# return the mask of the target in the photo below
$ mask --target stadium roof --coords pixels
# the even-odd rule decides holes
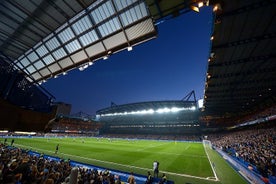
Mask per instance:
[[[155,110],[164,108],[196,108],[197,105],[195,101],[172,100],[172,101],[166,100],[168,101],[154,101],[142,102],[126,104],[121,105],[117,105],[113,103],[112,102],[111,107],[105,108],[97,111],[96,114],[98,115],[105,114],[120,113],[136,111],[148,110],[150,109]]]
[[[1,0],[0,5],[0,57],[24,72],[30,81],[39,81],[50,78],[75,68],[83,69],[97,60],[114,53],[153,38],[157,35],[155,24],[169,17],[174,17],[191,10],[191,6],[198,4],[199,0],[176,0],[172,1],[162,0],[130,0],[126,1],[116,0],[26,0]],[[217,8],[214,17],[213,37],[206,80],[204,103],[206,115],[213,115],[222,116],[226,114],[237,114],[271,104],[275,104],[276,98],[276,63],[275,59],[276,45],[275,41],[276,29],[275,14],[276,4],[274,0],[231,1],[222,0],[210,0],[209,4]],[[205,1],[206,6],[209,1]]]
[[[137,44],[152,38],[156,37],[157,33],[150,13],[144,1],[138,0],[125,1],[115,0],[98,1],[88,0],[69,0],[65,1],[45,0],[28,1],[16,0],[5,0],[0,2],[0,50],[2,58],[9,62],[13,62],[15,67],[22,70],[29,76],[29,80],[41,81],[56,76],[69,70],[77,67],[81,70],[97,60],[124,49],[128,49]]]
[[[275,59],[276,53],[276,26],[275,15],[276,5],[275,1],[265,0],[237,1],[231,1],[218,0],[209,2],[217,8],[214,17],[214,26],[211,50],[206,78],[204,103],[206,115],[219,116],[240,114],[240,112],[249,112],[253,110],[276,103],[276,63]]]
[[[115,0],[38,0],[34,1],[30,0],[2,0],[0,3],[0,54],[1,58],[14,65],[14,67],[24,72],[29,81],[41,82],[49,78],[55,77],[60,74],[64,74],[71,69],[78,68],[82,70],[91,65],[97,60],[106,58],[110,55],[125,49],[130,49],[134,46],[140,43],[156,37],[157,31],[153,21],[160,20],[169,15],[177,16],[190,10],[189,6],[196,3],[196,0],[176,0],[172,1],[140,0],[129,0],[127,1]]]

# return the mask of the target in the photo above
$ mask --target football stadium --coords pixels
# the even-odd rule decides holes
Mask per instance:
[[[57,184],[61,183],[80,184],[250,184],[276,184],[276,47],[276,23],[275,18],[276,2],[272,0],[231,1],[227,0],[38,0],[1,0],[0,5],[0,134],[0,183],[11,184]],[[132,50],[134,46],[141,47],[162,35],[158,35],[158,26],[178,17],[193,13],[199,15],[206,7],[213,13],[210,19],[211,29],[208,57],[206,61],[203,98],[197,99],[193,89],[181,99],[136,101],[120,104],[112,102],[110,106],[98,109],[93,115],[82,112],[71,114],[72,104],[61,102],[42,84],[60,77],[67,78],[75,70],[83,71],[95,63],[106,62],[109,57]]]

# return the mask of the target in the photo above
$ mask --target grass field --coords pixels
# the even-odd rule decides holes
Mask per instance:
[[[173,180],[177,184],[193,184],[197,183],[202,184],[220,183],[225,184],[236,183],[234,184],[247,183],[244,179],[226,163],[224,159],[219,156],[216,152],[208,147],[205,150],[202,143],[179,142],[170,141],[136,140],[98,138],[16,138],[14,144],[15,146],[29,149],[46,154],[57,156],[61,158],[73,160],[98,166],[128,172],[132,171],[139,174],[146,175],[147,171],[152,171],[152,163],[156,160],[160,162],[160,173],[166,173],[169,180]],[[56,144],[60,144],[58,154],[54,155]],[[8,138],[8,142],[12,141]]]

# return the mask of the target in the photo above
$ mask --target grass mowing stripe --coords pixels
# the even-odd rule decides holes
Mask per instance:
[[[168,143],[162,143],[164,144],[156,145],[153,144],[147,147],[145,147],[141,149],[137,149],[136,151],[140,151],[139,152],[144,150],[156,147],[162,146]]]
[[[130,165],[126,165],[118,163],[107,161],[105,161],[89,158],[76,155],[73,155],[65,153],[57,153],[59,154],[55,156],[62,155],[63,155],[67,156],[80,158],[84,160],[87,160],[100,162],[109,164],[122,166],[128,168],[136,168],[138,169],[147,171],[151,169],[147,168],[144,168]],[[172,175],[185,177],[192,178],[196,178],[202,180],[213,181],[217,181],[215,180],[207,177],[207,178],[195,176],[190,175],[186,174],[182,174],[166,171],[160,170],[160,172]],[[35,148],[43,152],[47,152],[55,154],[54,153],[54,151],[50,151],[38,148]],[[19,147],[29,147],[27,146],[18,144],[14,144],[17,145]],[[33,150],[35,151],[37,150]]]
[[[69,138],[50,138],[48,141],[44,138],[31,138],[20,138],[14,142],[23,145],[25,145],[33,150],[38,148],[46,152],[50,155],[54,155],[55,146],[60,143],[60,152],[68,154],[59,156],[64,156],[64,159],[68,159],[68,155],[75,155],[74,158],[69,158],[76,161],[93,165],[105,168],[113,169],[128,172],[132,171],[138,174],[146,175],[146,171],[152,171],[152,163],[155,159],[161,162],[160,171],[168,174],[167,176],[170,180],[174,180],[176,184],[191,183],[209,184],[218,183],[212,178],[208,178],[208,176],[213,175],[210,165],[203,147],[202,143],[181,142],[150,140],[137,140],[133,141],[123,140],[113,140],[109,142],[106,138],[98,141],[94,138],[75,138],[77,139]],[[151,147],[138,153],[136,150],[145,147]],[[121,164],[121,166],[108,164],[108,162],[112,162]],[[130,170],[131,166],[135,166],[136,167]],[[99,160],[97,162],[91,160],[93,159]]]

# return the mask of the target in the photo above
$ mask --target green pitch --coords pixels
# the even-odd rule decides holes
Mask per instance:
[[[165,172],[168,179],[175,181],[176,184],[189,184],[198,183],[202,184],[221,183],[225,184],[236,183],[246,183],[215,151],[207,147],[205,149],[202,143],[177,142],[171,141],[137,140],[97,138],[16,138],[14,145],[16,146],[46,154],[90,164],[106,168],[120,170],[127,172],[133,171],[135,173],[146,175],[148,171],[152,171],[152,164],[156,159],[160,164],[160,175]],[[54,153],[57,144],[59,144],[59,150],[57,154]],[[12,140],[8,139],[8,143]]]

